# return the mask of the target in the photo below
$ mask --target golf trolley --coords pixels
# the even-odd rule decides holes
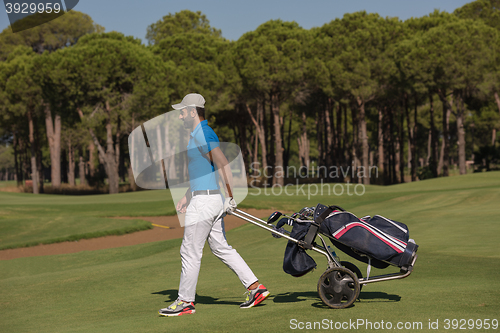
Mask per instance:
[[[315,261],[304,252],[308,250],[312,250],[325,256],[329,266],[319,279],[317,286],[318,293],[323,303],[331,308],[340,309],[351,306],[358,297],[363,285],[378,282],[406,278],[411,274],[417,258],[416,252],[418,248],[414,241],[408,238],[408,230],[404,224],[387,219],[377,215],[372,218],[366,217],[359,219],[350,213],[337,206],[326,206],[319,204],[315,207],[305,207],[300,211],[289,216],[276,211],[265,221],[238,209],[231,214],[271,232],[275,238],[284,238],[289,240],[285,254],[284,270],[295,276],[301,276],[316,267]],[[293,251],[293,256],[300,255],[304,259],[312,261],[313,265],[309,265],[303,272],[294,275],[285,269],[287,258],[291,258],[289,250]],[[357,266],[347,261],[341,261],[326,243],[325,238],[329,239],[336,248],[354,258],[368,264],[367,276],[363,277]],[[369,276],[371,267],[384,268],[390,265],[399,267],[401,272],[375,276]],[[292,233],[283,228],[284,224],[293,226]],[[315,241],[319,239],[320,245]],[[376,249],[372,251],[369,246]]]

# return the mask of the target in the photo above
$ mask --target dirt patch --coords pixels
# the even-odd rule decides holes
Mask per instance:
[[[183,237],[184,228],[180,227],[177,216],[157,216],[155,217],[119,217],[123,219],[140,219],[150,222],[154,225],[153,229],[117,236],[109,236],[90,239],[83,239],[78,241],[57,243],[24,248],[10,249],[0,251],[0,260],[6,260],[25,257],[40,256],[60,254],[74,253],[82,251],[89,251],[120,247],[152,242],[179,238]],[[247,223],[241,219],[234,216],[228,216],[224,218],[226,232]],[[269,216],[275,210],[267,210],[245,209],[244,211],[257,217]]]

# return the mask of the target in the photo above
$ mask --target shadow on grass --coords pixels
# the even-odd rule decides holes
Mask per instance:
[[[304,292],[303,293],[297,292],[291,292],[279,294],[274,297],[274,302],[279,303],[290,303],[306,301],[313,301],[312,306],[317,308],[326,309],[331,309],[321,301],[317,292],[311,292]],[[348,307],[350,308],[356,306],[354,304]]]
[[[393,294],[388,294],[384,292],[364,292],[362,291],[359,296],[360,301],[379,302],[398,302],[401,300],[401,296]]]
[[[328,309],[329,307],[320,300],[317,292],[310,292],[291,292],[279,294],[274,297],[273,301],[276,303],[292,303],[306,301],[317,301],[311,304],[311,306],[318,308]],[[347,308],[354,307],[357,302],[361,302],[365,301],[372,302],[398,302],[402,299],[399,295],[389,294],[382,292],[361,292],[359,297],[354,304],[353,304]]]
[[[319,299],[318,293],[316,292],[288,292],[286,293],[282,293],[275,296],[273,300],[276,304],[277,303],[300,302],[312,299]]]
[[[239,305],[243,302],[230,301],[218,300],[220,299],[208,296],[204,296],[196,294],[196,299],[195,303],[200,304],[214,304],[235,305]],[[178,290],[164,290],[162,291],[152,293],[152,294],[168,296],[170,298],[164,301],[170,304],[176,300],[178,295]]]

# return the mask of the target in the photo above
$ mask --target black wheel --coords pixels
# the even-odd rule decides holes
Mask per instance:
[[[329,269],[323,273],[318,282],[318,293],[323,303],[332,308],[339,309],[350,307],[357,298],[359,296],[360,288],[359,282],[357,276],[349,269],[342,267],[335,267]]]
[[[358,267],[352,263],[350,262],[345,261],[341,261],[340,263],[342,267],[344,267],[350,270],[354,273],[355,273],[358,279],[359,280],[363,278],[362,274]],[[361,292],[363,286],[361,283],[360,286],[360,290]]]

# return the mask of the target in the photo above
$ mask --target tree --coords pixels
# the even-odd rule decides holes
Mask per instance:
[[[109,193],[118,193],[119,185],[118,166],[120,159],[120,143],[124,134],[123,123],[130,122],[132,109],[130,103],[134,94],[139,86],[154,85],[159,90],[166,89],[160,85],[166,81],[166,71],[159,58],[154,56],[146,47],[141,45],[139,40],[130,37],[126,37],[119,33],[94,34],[83,37],[75,47],[58,51],[57,54],[60,64],[55,71],[64,73],[57,76],[57,85],[60,93],[67,100],[71,101],[70,106],[79,117],[91,136],[98,151],[99,160],[103,164],[108,177]],[[102,143],[103,136],[105,144]]]
[[[41,54],[46,50],[50,52],[62,48],[76,44],[79,38],[85,34],[104,31],[103,27],[93,22],[89,15],[76,11],[72,10],[57,19],[21,32],[13,33],[9,27],[3,30],[0,34],[0,60],[5,60],[10,52],[18,45],[24,45],[32,48],[34,52]]]
[[[257,103],[262,103],[263,97],[270,102],[274,134],[275,150],[275,156],[273,184],[284,185],[283,154],[284,150],[282,141],[281,126],[280,106],[298,91],[303,77],[303,62],[301,46],[305,36],[304,31],[294,22],[284,22],[280,20],[271,20],[261,25],[254,31],[244,34],[237,42],[235,47],[236,65],[243,83],[243,87],[253,93]]]
[[[223,109],[226,105],[217,105],[221,98],[220,94],[224,91],[224,73],[220,68],[222,64],[222,56],[229,47],[228,41],[220,37],[212,35],[189,32],[170,36],[166,37],[151,49],[153,53],[159,56],[170,67],[175,67],[175,77],[172,77],[170,81],[163,83],[173,90],[173,99],[178,100],[182,99],[187,93],[196,92],[202,94],[205,98],[208,106],[210,104],[210,112],[217,110]]]
[[[441,47],[430,43],[428,49],[422,45],[422,38],[430,30],[446,24],[458,21],[456,17],[448,13],[435,10],[432,14],[419,18],[413,18],[405,22],[406,39],[397,44],[394,58],[398,69],[399,80],[397,80],[403,91],[407,126],[410,141],[411,163],[411,173],[412,181],[416,181],[417,173],[417,160],[418,120],[418,106],[436,93],[438,89],[434,81],[434,71],[430,69],[441,52]],[[436,167],[436,159],[437,133],[435,129],[431,124],[429,144],[433,147],[431,162],[434,177],[442,170],[444,176],[448,176],[449,145],[448,124],[450,111],[443,107],[443,137],[440,160],[440,167]],[[413,127],[410,126],[411,122],[409,110],[412,99],[414,103],[414,115]],[[444,36],[435,36],[437,44],[443,42]]]
[[[481,20],[486,24],[500,31],[500,0],[477,0],[455,10],[454,14],[463,19],[470,19]],[[488,94],[493,94],[498,111],[500,112],[500,98],[499,94],[500,88],[500,55],[496,61],[494,66],[490,70],[485,81],[481,86],[481,90],[485,91]],[[492,145],[495,145],[498,126],[495,126],[492,131],[492,140],[491,138]],[[500,50],[497,45],[490,45],[493,47],[497,46],[497,55],[499,54]]]
[[[34,52],[24,46],[20,46],[13,50],[5,62],[0,63],[0,76],[3,83],[0,87],[4,98],[2,102],[4,110],[10,112],[12,116],[18,119],[24,119],[28,126],[31,157],[31,169],[33,185],[33,193],[36,194],[43,192],[43,181],[40,175],[41,167],[37,161],[41,161],[40,147],[37,128],[37,121],[41,103],[41,92],[40,88],[32,79],[31,75],[34,71],[33,60],[35,56]]]
[[[342,93],[342,97],[350,100],[357,112],[353,118],[357,120],[357,130],[361,147],[361,165],[364,172],[363,182],[368,185],[370,181],[368,176],[369,164],[369,144],[367,128],[367,103],[373,101],[382,94],[383,90],[387,88],[391,72],[395,71],[395,65],[388,53],[390,47],[402,38],[402,26],[398,19],[383,19],[377,14],[368,14],[364,11],[346,15],[342,18],[321,27],[320,37],[329,38],[335,47],[330,46],[335,54],[335,59],[330,61],[330,72],[334,74],[335,84]],[[355,161],[358,156],[354,156]]]
[[[148,26],[147,31],[146,38],[150,44],[158,44],[162,39],[184,33],[197,33],[209,35],[216,37],[221,37],[221,31],[210,26],[209,21],[206,16],[199,11],[195,12],[188,10],[183,10],[174,14],[169,13],[160,20]]]
[[[76,44],[80,37],[86,34],[105,31],[103,27],[93,22],[90,16],[77,11],[72,10],[59,18],[33,28],[16,33],[12,33],[9,28],[5,29],[0,35],[0,60],[5,59],[12,50],[18,45],[24,45],[30,48],[36,53],[41,54],[45,52],[52,52]],[[60,159],[61,151],[61,116],[59,105],[51,103],[46,97],[52,93],[45,89],[42,90],[45,100],[43,100],[46,129],[46,133],[48,141],[51,160],[51,174],[52,186],[56,188],[60,187],[61,181]],[[53,69],[43,65],[41,59],[35,59],[36,68],[40,70],[33,74],[33,78],[35,83],[43,88],[45,86],[44,75],[48,75]]]
[[[500,29],[500,0],[478,0],[468,3],[461,7],[456,9],[454,12],[455,15],[462,19],[480,19],[488,25],[496,29]]]

